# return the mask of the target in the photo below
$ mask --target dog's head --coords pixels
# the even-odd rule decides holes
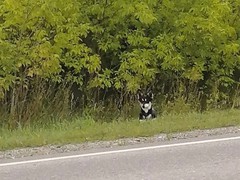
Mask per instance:
[[[153,93],[151,92],[144,93],[140,92],[139,91],[137,97],[141,107],[143,110],[147,111],[152,108]]]

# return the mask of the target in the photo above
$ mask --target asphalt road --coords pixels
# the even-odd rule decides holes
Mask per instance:
[[[164,142],[160,144],[147,144],[135,146],[121,147],[117,149],[106,149],[94,150],[90,152],[77,152],[69,154],[60,154],[53,156],[48,156],[36,157],[13,160],[0,160],[0,180],[46,180],[50,179],[65,180],[70,180],[74,179],[79,180],[113,180],[117,179],[122,180],[171,180],[184,180],[193,179],[202,180],[206,179],[219,180],[240,180],[240,135],[235,134],[230,136],[212,137],[208,139],[199,139],[181,140],[168,142]]]

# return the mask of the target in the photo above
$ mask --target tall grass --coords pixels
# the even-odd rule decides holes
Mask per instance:
[[[0,150],[12,149],[14,148],[25,147],[40,146],[48,144],[58,144],[79,143],[88,141],[105,140],[110,140],[128,137],[151,136],[160,133],[168,133],[166,134],[177,132],[190,131],[196,129],[205,129],[222,127],[240,125],[240,110],[226,110],[222,111],[211,111],[203,113],[198,113],[194,112],[178,114],[163,114],[155,120],[143,122],[140,122],[136,119],[124,119],[119,118],[108,123],[106,122],[99,122],[89,117],[85,118],[74,117],[53,123],[43,124],[36,124],[33,126],[28,126],[12,130],[4,128],[0,128]]]

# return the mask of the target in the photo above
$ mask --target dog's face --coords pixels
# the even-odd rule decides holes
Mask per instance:
[[[144,93],[140,92],[139,94],[138,92],[138,100],[142,109],[147,112],[148,110],[152,108],[153,93],[151,92]]]

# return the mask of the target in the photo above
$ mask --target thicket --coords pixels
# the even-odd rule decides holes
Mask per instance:
[[[150,89],[154,92],[156,104],[159,111],[168,110],[185,107],[201,111],[212,108],[238,107],[240,67],[240,0],[234,0],[16,0],[0,0],[0,124],[12,128],[22,125],[28,125],[36,121],[45,121],[77,113],[86,116],[96,114],[97,119],[120,116],[126,117],[132,114],[135,100],[134,95],[139,88]]]

